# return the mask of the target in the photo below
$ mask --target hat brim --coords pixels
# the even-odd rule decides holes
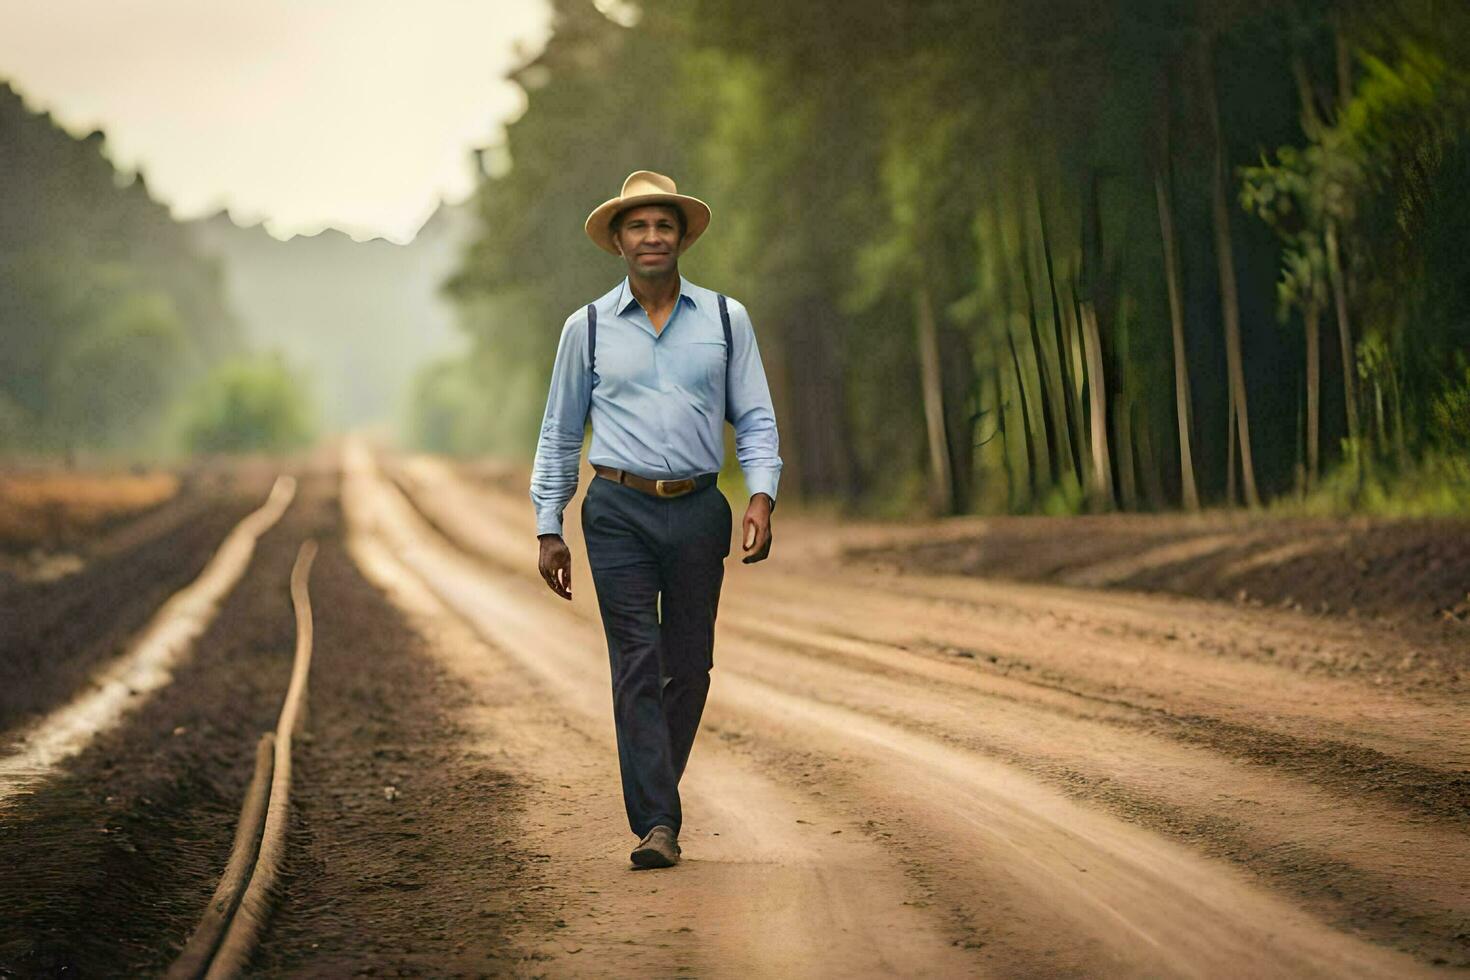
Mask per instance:
[[[711,209],[703,201],[687,195],[659,193],[612,198],[592,211],[585,224],[585,230],[589,238],[601,248],[614,255],[619,255],[612,233],[611,223],[614,216],[620,211],[633,207],[658,204],[667,204],[679,207],[686,218],[686,231],[681,243],[683,251],[687,251],[708,227],[711,219]]]

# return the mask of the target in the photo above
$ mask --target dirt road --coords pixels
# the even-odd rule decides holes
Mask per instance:
[[[575,601],[556,599],[536,576],[530,508],[523,496],[432,459],[375,456],[356,443],[299,473],[300,491],[175,679],[31,796],[0,812],[0,976],[157,974],[182,945],[224,861],[254,742],[284,690],[291,644],[285,572],[304,537],[322,545],[312,582],[317,647],[283,891],[251,971],[260,975],[591,976],[1421,976],[1470,969],[1470,731],[1460,695],[1339,665],[1401,662],[1414,643],[1384,625],[1180,598],[886,570],[842,557],[874,531],[779,512],[774,557],[759,566],[728,562],[710,703],[685,779],[684,863],[666,872],[631,872],[617,775],[606,655],[573,503],[567,512]],[[60,660],[53,690],[79,669]],[[78,632],[107,627],[99,611]]]
[[[687,863],[651,896],[625,881],[616,853],[620,826],[611,759],[606,668],[586,566],[577,565],[571,605],[549,595],[530,568],[529,515],[519,500],[467,485],[441,464],[422,459],[391,469],[406,497],[359,457],[347,477],[350,522],[383,582],[400,581],[399,601],[428,623],[457,611],[478,637],[463,639],[466,677],[529,674],[571,735],[539,734],[521,780],[550,789],[530,831],[567,875],[551,877],[551,891],[568,912],[548,972],[578,973],[568,948],[592,951],[617,974],[631,955],[661,971],[744,974],[784,962],[802,972],[876,972],[892,965],[907,973],[1199,975],[1412,975],[1435,963],[1465,965],[1469,900],[1465,711],[1452,700],[1398,693],[1296,669],[1352,640],[1292,615],[1175,599],[1125,598],[1052,587],[862,573],[833,567],[836,544],[821,526],[783,529],[775,558],[760,566],[729,565],[710,711],[689,775]],[[668,930],[666,953],[619,950],[642,915]],[[490,725],[502,738],[537,727],[516,721]],[[567,521],[574,555],[582,555],[575,519]]]

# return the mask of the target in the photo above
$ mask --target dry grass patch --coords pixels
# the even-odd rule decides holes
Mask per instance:
[[[0,547],[17,549],[41,546],[48,547],[73,541],[110,523],[167,501],[179,491],[179,478],[174,473],[158,472],[140,474],[122,473],[37,472],[33,473],[0,474]]]

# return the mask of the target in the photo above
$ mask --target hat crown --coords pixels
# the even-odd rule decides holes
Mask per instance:
[[[648,194],[677,194],[676,183],[669,177],[652,171],[640,170],[630,174],[624,182],[620,196],[624,198]]]

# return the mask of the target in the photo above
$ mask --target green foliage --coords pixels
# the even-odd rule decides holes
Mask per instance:
[[[957,506],[1060,512],[1096,506],[1094,449],[1107,448],[1120,487],[1162,486],[1171,497],[1180,485],[1172,328],[1158,192],[1171,209],[1196,464],[1207,499],[1224,496],[1227,407],[1213,195],[1218,114],[1226,173],[1241,180],[1225,194],[1261,220],[1233,222],[1244,366],[1263,488],[1280,492],[1292,484],[1302,337],[1268,324],[1331,307],[1327,233],[1341,246],[1350,314],[1373,395],[1369,469],[1412,482],[1412,466],[1459,418],[1449,354],[1470,339],[1470,285],[1460,240],[1470,219],[1465,74],[1470,13],[1424,0],[1397,0],[1372,8],[1330,0],[1286,7],[1255,2],[943,2],[645,0],[635,29],[614,25],[587,3],[559,0],[555,35],[544,54],[518,74],[530,102],[480,191],[481,233],[450,287],[475,348],[465,361],[429,369],[417,389],[419,439],[435,448],[530,451],[560,325],[569,313],[614,284],[624,267],[586,242],[581,220],[634,169],[659,169],[714,206],[712,229],[682,264],[691,279],[741,298],[751,310],[775,396],[787,467],[782,491],[885,513],[919,508],[935,497],[928,431],[938,409]],[[939,384],[922,389],[920,340],[938,345]],[[1341,399],[1341,372],[1324,371],[1323,405]],[[1339,37],[1351,55],[1349,76],[1335,86]],[[1095,405],[1108,406],[1106,425],[1092,424]]]
[[[1073,475],[1069,474],[1048,490],[1038,509],[1040,513],[1052,516],[1064,516],[1084,513],[1087,507],[1086,492],[1080,482]]]
[[[1277,298],[1283,320],[1291,310],[1320,311],[1328,304],[1328,263],[1324,243],[1335,233],[1343,251],[1352,315],[1361,325],[1354,353],[1356,376],[1372,394],[1371,411],[1379,438],[1354,449],[1380,461],[1392,452],[1401,470],[1409,442],[1426,447],[1446,445],[1441,421],[1455,396],[1454,377],[1446,360],[1464,345],[1467,276],[1454,270],[1463,267],[1463,253],[1436,252],[1434,245],[1447,216],[1434,206],[1447,198],[1463,210],[1467,133],[1470,129],[1470,77],[1411,37],[1388,43],[1382,52],[1360,51],[1361,77],[1348,100],[1337,106],[1330,123],[1314,111],[1304,119],[1305,147],[1282,146],[1259,167],[1242,168],[1241,202],[1275,230],[1284,244]],[[1419,475],[1435,483],[1448,464],[1364,486],[1363,494],[1407,492]],[[1409,432],[1398,429],[1408,419]]]
[[[1345,439],[1342,462],[1324,477],[1316,489],[1301,499],[1282,497],[1273,508],[1282,513],[1316,516],[1343,516],[1356,513],[1393,517],[1470,517],[1470,452],[1454,454],[1433,450],[1401,467],[1377,457],[1364,446]]]
[[[188,231],[151,199],[140,176],[124,186],[101,153],[101,133],[77,141],[59,129],[46,116],[30,113],[7,84],[0,83],[0,226],[0,451],[117,450],[155,449],[163,435],[172,398],[217,359],[238,346],[234,323],[225,309],[218,269],[198,254]]]
[[[160,293],[132,293],[122,298],[87,331],[72,338],[62,354],[51,388],[61,396],[61,406],[53,406],[53,416],[72,437],[83,443],[97,446],[124,445],[137,433],[145,432],[169,401],[181,370],[186,340],[185,330],[168,295]]]
[[[1323,242],[1326,209],[1323,198],[1323,178],[1314,170],[1313,158],[1289,145],[1278,149],[1276,162],[1264,161],[1260,167],[1241,167],[1241,204],[1277,232],[1283,242],[1280,279],[1277,284],[1278,316],[1285,323],[1292,310],[1320,310],[1328,304],[1327,258]]]
[[[1432,444],[1444,452],[1458,453],[1470,459],[1470,352],[1460,351],[1457,355],[1459,376],[1446,383],[1431,400],[1429,435]]]
[[[292,450],[308,444],[314,435],[311,408],[302,383],[278,355],[227,360],[210,372],[187,396],[181,408],[181,428],[183,445],[192,452],[221,453],[276,452]]]

